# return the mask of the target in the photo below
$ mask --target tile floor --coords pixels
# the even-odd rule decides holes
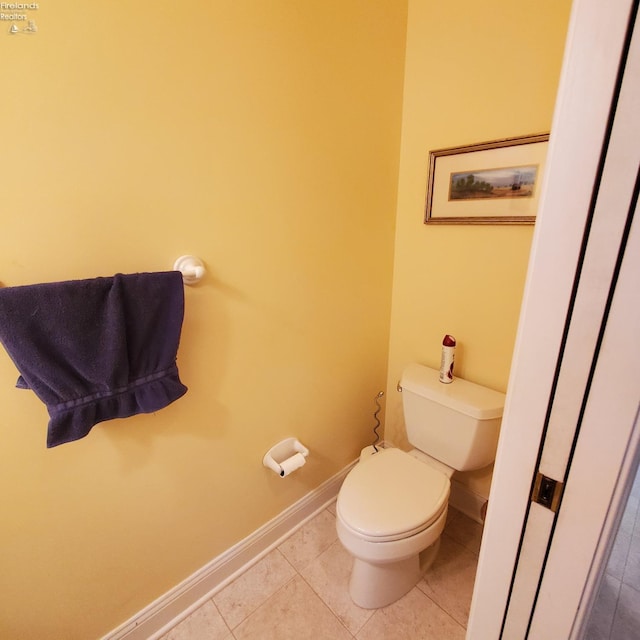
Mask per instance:
[[[464,639],[477,563],[482,527],[458,511],[450,509],[438,557],[424,579],[399,601],[379,610],[365,610],[353,604],[348,594],[351,559],[337,539],[334,503],[289,537],[260,561],[215,595],[187,618],[163,636],[160,640],[284,640],[295,639],[332,640],[435,639],[439,640]]]
[[[588,640],[638,640],[640,636],[640,470],[630,494],[601,585],[599,593],[591,613],[585,637]]]

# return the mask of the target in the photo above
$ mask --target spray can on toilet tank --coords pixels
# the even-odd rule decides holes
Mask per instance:
[[[454,337],[448,334],[444,336],[442,344],[441,363],[439,377],[440,382],[447,384],[453,382],[453,373],[455,354],[456,341]]]

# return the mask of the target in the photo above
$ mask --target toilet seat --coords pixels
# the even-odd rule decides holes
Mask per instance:
[[[398,449],[383,449],[357,465],[346,477],[340,490],[337,503],[337,513],[345,527],[361,538],[373,542],[384,542],[402,539],[416,534],[426,529],[438,519],[446,508],[450,490],[450,482],[448,476]]]

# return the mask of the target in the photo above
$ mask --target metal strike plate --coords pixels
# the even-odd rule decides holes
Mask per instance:
[[[536,478],[532,494],[532,501],[537,503],[549,509],[555,513],[557,511],[564,486],[562,482],[556,480],[546,476],[538,472]]]

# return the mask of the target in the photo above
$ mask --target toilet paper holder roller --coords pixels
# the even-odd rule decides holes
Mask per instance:
[[[263,458],[263,465],[272,470],[281,477],[285,477],[305,464],[309,452],[310,451],[295,438],[291,437],[283,440],[269,449]]]

